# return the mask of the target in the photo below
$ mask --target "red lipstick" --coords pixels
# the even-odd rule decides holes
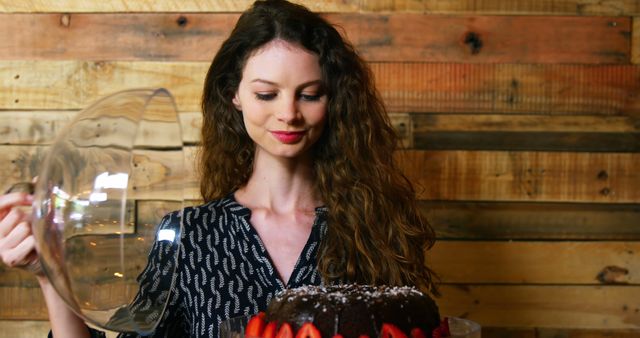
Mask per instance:
[[[293,144],[299,142],[303,137],[305,135],[306,131],[271,131],[272,135],[281,142],[285,144]]]

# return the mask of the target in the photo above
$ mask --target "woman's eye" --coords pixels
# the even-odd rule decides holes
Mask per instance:
[[[306,94],[302,93],[304,94],[300,94],[300,98],[305,101],[318,101],[322,96],[322,94]]]
[[[269,101],[275,98],[276,94],[272,93],[255,93],[256,97],[258,100]]]

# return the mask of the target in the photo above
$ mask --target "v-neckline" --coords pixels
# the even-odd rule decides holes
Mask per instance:
[[[272,258],[259,234],[251,222],[251,209],[241,204],[235,197],[235,193],[232,193],[227,197],[240,208],[234,209],[242,218],[246,224],[246,229],[249,233],[247,237],[250,241],[254,241],[262,251],[266,259],[267,268],[271,275],[270,277],[275,280],[280,289],[286,289],[292,287],[291,283],[294,276],[298,274],[301,268],[301,262],[303,257],[309,250],[311,245],[317,241],[316,239],[319,234],[319,227],[321,216],[326,211],[326,207],[323,206],[314,208],[315,215],[311,230],[304,246],[297,257],[294,267],[289,277],[289,280],[285,282],[281,277],[273,262]]]

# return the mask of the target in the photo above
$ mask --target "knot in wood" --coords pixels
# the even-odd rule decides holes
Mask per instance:
[[[184,16],[179,16],[176,22],[178,26],[183,27],[187,25],[188,21],[188,19]]]
[[[481,50],[483,46],[483,42],[478,34],[474,32],[468,32],[465,37],[464,42],[470,48],[471,54],[476,55],[474,54],[478,54]]]
[[[63,14],[62,14],[60,18],[60,25],[64,27],[69,27],[70,25],[71,18],[70,17],[71,15],[67,13]]]

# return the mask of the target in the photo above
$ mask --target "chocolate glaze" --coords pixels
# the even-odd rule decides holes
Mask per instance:
[[[412,328],[420,327],[428,338],[440,322],[440,318],[437,306],[431,298],[412,287],[365,286],[359,285],[340,285],[338,286],[308,286],[286,290],[275,297],[266,311],[266,321],[278,321],[278,326],[285,322],[291,323],[294,333],[306,322],[313,322],[324,337],[332,337],[336,334],[341,334],[344,338],[357,337],[367,335],[372,338],[378,337],[383,323],[391,323],[398,327],[409,337]]]

